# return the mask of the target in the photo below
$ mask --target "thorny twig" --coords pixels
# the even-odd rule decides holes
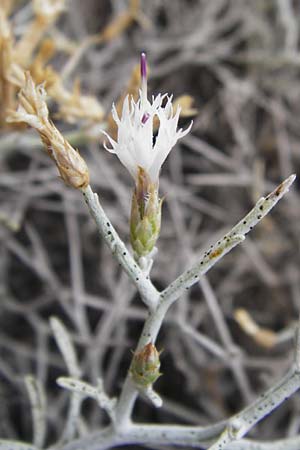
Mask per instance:
[[[199,276],[205,273],[225,254],[238,244],[244,240],[244,235],[250,231],[276,204],[288,190],[295,179],[295,175],[292,175],[282,183],[271,193],[266,198],[262,198],[258,201],[253,209],[227,234],[207,251],[197,264],[196,264],[173,282],[160,294],[157,306],[153,308],[157,301],[155,296],[155,303],[151,303],[151,296],[149,296],[152,310],[144,325],[143,331],[140,338],[137,349],[140,349],[149,342],[155,342],[156,338],[168,309],[173,302],[183,293],[185,289],[189,288],[199,280]],[[138,266],[134,263],[133,259],[129,258],[126,250],[121,247],[118,235],[112,227],[94,194],[88,189],[89,196],[84,197],[91,211],[101,234],[111,249],[115,252],[115,245],[119,245],[120,250],[117,250],[117,256],[122,264],[125,265],[126,272],[131,275],[134,270],[138,270]],[[119,429],[126,428],[130,422],[130,418],[137,392],[130,378],[130,375],[128,375],[116,408],[116,425]],[[141,289],[138,284],[136,284],[143,297],[145,294],[144,285]],[[121,255],[126,257],[126,264]]]

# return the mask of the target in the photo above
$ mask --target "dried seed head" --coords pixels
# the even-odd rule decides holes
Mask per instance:
[[[160,352],[158,352],[155,346],[151,342],[144,346],[142,350],[134,354],[130,371],[131,377],[134,382],[138,387],[145,388],[150,386],[162,375],[159,371],[160,367],[160,360],[159,358]]]
[[[85,188],[89,183],[89,172],[86,164],[84,160],[80,155],[64,138],[59,131],[49,119],[49,114],[46,102],[46,91],[42,85],[36,87],[28,71],[25,75],[25,83],[19,94],[19,105],[18,110],[10,115],[8,121],[13,122],[24,122],[36,129],[40,135],[42,141],[49,155],[54,161],[57,166],[61,176],[65,183],[75,188]]]
[[[88,187],[89,181],[89,172],[86,164],[84,160],[80,155],[78,151],[73,148],[64,138],[54,125],[51,122],[51,128],[45,128],[45,130],[40,130],[41,139],[49,155],[57,165],[61,177],[66,184],[77,189]]]

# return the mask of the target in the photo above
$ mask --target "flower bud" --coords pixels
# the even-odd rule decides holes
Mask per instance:
[[[131,244],[137,260],[141,257],[147,256],[153,249],[159,236],[161,223],[161,211],[162,201],[158,195],[157,184],[152,183],[146,171],[139,167],[137,177],[135,189],[133,193],[131,210],[130,229]]]
[[[144,346],[142,350],[134,354],[130,370],[131,375],[132,379],[137,386],[142,388],[146,388],[150,386],[158,379],[161,374],[159,371],[160,366],[160,362],[159,358],[160,352],[158,352],[155,346],[151,342]]]

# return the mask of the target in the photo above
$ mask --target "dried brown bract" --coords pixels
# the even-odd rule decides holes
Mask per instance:
[[[0,96],[1,100],[0,107],[0,127],[4,126],[7,110],[13,107],[14,95],[14,88],[9,81],[9,71],[12,63],[13,57],[12,50],[13,44],[13,40],[11,30],[6,14],[7,9],[2,6],[2,9],[0,6]]]
[[[256,343],[262,347],[266,348],[270,348],[274,347],[277,341],[277,337],[275,332],[269,329],[264,328],[259,326],[253,319],[248,312],[244,309],[239,308],[235,311],[234,315],[235,319],[244,332],[253,338]]]
[[[23,122],[34,128],[38,132],[45,147],[49,155],[53,160],[57,166],[61,177],[66,184],[75,188],[85,188],[89,183],[89,172],[86,164],[84,160],[80,155],[65,139],[54,125],[49,119],[49,113],[46,102],[46,92],[42,84],[36,87],[28,71],[25,75],[25,82],[19,94],[19,105],[17,111],[12,113],[7,120],[10,122]]]

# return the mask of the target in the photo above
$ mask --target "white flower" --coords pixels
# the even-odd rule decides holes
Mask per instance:
[[[184,136],[190,131],[192,124],[185,130],[177,129],[180,112],[180,107],[178,107],[174,115],[172,104],[172,97],[160,94],[152,98],[152,102],[148,101],[147,96],[147,92],[145,62],[145,55],[142,54],[141,64],[142,82],[142,88],[140,92],[139,98],[136,102],[128,96],[124,100],[121,117],[119,117],[114,104],[112,110],[112,115],[118,127],[118,134],[117,141],[113,140],[107,133],[103,132],[108,138],[112,148],[104,147],[112,153],[116,154],[121,162],[127,169],[135,180],[137,179],[138,169],[140,166],[148,174],[153,184],[157,183],[161,166],[176,143],[178,139]],[[156,115],[159,120],[158,133],[154,144],[153,133],[153,120]]]

